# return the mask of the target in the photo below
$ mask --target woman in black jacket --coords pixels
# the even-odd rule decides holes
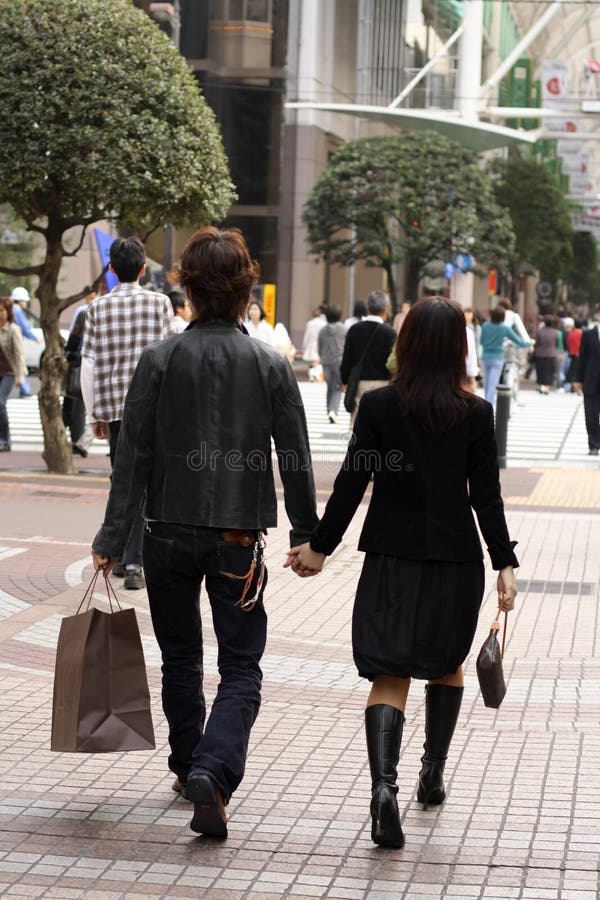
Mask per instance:
[[[396,344],[398,369],[392,385],[369,392],[362,398],[348,452],[323,516],[307,544],[291,549],[286,564],[303,577],[316,574],[341,540],[373,475],[373,492],[358,545],[366,554],[353,610],[353,654],[360,675],[372,682],[365,715],[367,746],[372,779],[372,840],[381,846],[402,847],[404,842],[396,798],[396,781],[405,705],[411,678],[427,679],[424,753],[417,795],[424,808],[444,802],[443,770],[458,717],[463,693],[463,664],[472,644],[484,589],[483,553],[472,513],[473,509],[498,576],[498,600],[501,610],[513,609],[516,588],[513,567],[518,565],[507,530],[501,494],[491,405],[465,389],[466,332],[464,315],[458,303],[438,297],[418,301],[407,315]]]

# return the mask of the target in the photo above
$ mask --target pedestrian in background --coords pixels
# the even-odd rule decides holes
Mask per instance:
[[[30,301],[30,296],[28,290],[23,287],[17,287],[13,289],[10,299],[13,301],[13,321],[19,328],[22,334],[23,340],[29,340],[36,343],[41,343],[41,339],[37,337],[32,330],[27,316],[25,311]],[[24,398],[31,396],[32,391],[28,380],[26,371],[24,376],[20,379],[19,386],[19,397]]]
[[[481,344],[481,359],[484,382],[484,391],[485,399],[491,403],[495,403],[496,391],[502,372],[504,356],[504,341],[508,339],[520,347],[528,347],[532,344],[530,338],[526,340],[518,335],[514,329],[508,327],[504,324],[505,314],[505,308],[498,305],[490,311],[490,320],[482,323],[480,340]]]
[[[0,452],[11,451],[11,443],[9,423],[7,411],[7,401],[13,386],[21,384],[26,372],[23,339],[21,331],[14,321],[13,313],[14,305],[11,299],[4,297],[0,297]]]
[[[569,332],[567,336],[567,347],[570,363],[566,375],[566,380],[571,386],[571,390],[576,392],[575,377],[577,370],[577,365],[583,333],[583,327],[585,323],[579,318],[574,318],[574,327]]]
[[[320,358],[327,387],[326,404],[327,414],[331,424],[336,424],[341,396],[341,383],[340,368],[346,336],[345,326],[341,322],[341,310],[339,306],[332,305],[325,307],[325,315],[327,323],[318,333],[318,354]]]
[[[72,451],[84,458],[88,456],[88,449],[93,441],[94,437],[91,427],[86,423],[86,410],[82,395],[70,395],[66,393],[63,397],[62,412],[63,423],[70,432]],[[70,333],[65,348],[65,356],[68,362],[69,370],[81,368],[81,351],[87,311],[87,305],[81,309]],[[66,390],[68,389],[69,377],[67,376]]]
[[[82,312],[86,313],[89,306],[99,295],[99,291],[90,291],[85,297],[85,302],[77,306],[72,316],[69,328],[69,332],[71,333],[74,327],[80,313]]]
[[[352,326],[366,317],[368,313],[366,301],[359,299],[354,303],[352,316],[345,318],[344,325],[348,331]]]
[[[253,338],[271,346],[273,345],[273,334],[274,330],[270,323],[266,321],[266,314],[262,304],[255,300],[251,300],[247,310],[247,314],[244,323],[247,333]]]
[[[191,310],[184,292],[179,290],[173,290],[168,295],[173,309],[174,315],[173,327],[176,333],[180,333],[186,329],[191,319]]]
[[[96,298],[88,308],[82,347],[81,380],[82,394],[95,438],[109,438],[111,466],[115,464],[126,395],[139,359],[145,347],[175,332],[173,310],[168,296],[141,288],[138,280],[145,272],[145,248],[137,237],[117,238],[109,247],[110,269],[120,281],[107,295]],[[134,590],[142,589],[145,585],[142,568],[143,519],[139,510],[124,555],[115,574],[125,577],[124,588]],[[126,459],[124,465],[132,465],[133,459]]]
[[[536,377],[538,385],[538,391],[542,394],[547,395],[552,387],[556,387],[557,383],[560,355],[563,351],[562,333],[559,328],[560,321],[556,316],[549,314],[544,316],[543,323],[538,327],[535,337],[535,344],[534,351],[535,355]]]
[[[596,309],[595,321],[589,329],[583,332],[574,374],[574,386],[578,393],[583,392],[586,429],[588,438],[589,455],[598,456],[600,448],[600,306]]]
[[[192,304],[194,321],[184,333],[147,348],[142,354],[127,396],[120,441],[104,523],[93,544],[94,562],[108,574],[113,560],[122,554],[129,530],[146,493],[144,559],[152,624],[162,653],[162,703],[169,726],[170,768],[177,776],[174,787],[195,804],[191,830],[220,838],[227,837],[226,806],[243,778],[251,730],[260,707],[262,675],[260,662],[266,643],[267,617],[262,600],[268,577],[263,558],[263,532],[277,525],[277,500],[272,468],[271,438],[277,451],[292,545],[306,541],[318,520],[307,430],[299,389],[290,366],[275,349],[244,334],[239,326],[259,271],[239,230],[205,227],[189,240],[181,259],[181,279]],[[218,646],[219,686],[206,722],[202,628],[199,594],[204,579]]]
[[[518,564],[506,526],[500,489],[492,406],[465,388],[466,328],[461,306],[441,296],[417,301],[407,316],[397,340],[398,370],[392,385],[367,393],[361,401],[350,446],[320,523],[313,532],[309,544],[290,550],[286,564],[302,576],[315,575],[340,543],[373,477],[373,489],[358,547],[366,553],[356,594],[352,626],[353,655],[360,676],[372,682],[365,715],[366,740],[372,783],[372,842],[387,847],[403,847],[404,841],[397,801],[397,768],[405,719],[404,712],[411,678],[426,679],[425,742],[416,796],[425,808],[445,802],[443,772],[463,699],[463,664],[473,641],[484,590],[483,553],[473,515],[474,510],[497,576],[498,603],[501,610],[512,610],[517,592],[513,569]]]
[[[405,301],[401,303],[401,309],[395,316],[391,325],[398,334],[400,330],[408,312],[410,311],[411,305],[409,302]]]
[[[343,390],[345,390],[352,368],[361,361],[360,378],[354,411],[350,416],[353,425],[361,396],[368,391],[387,384],[389,380],[387,362],[397,336],[395,330],[386,322],[389,317],[390,303],[388,295],[379,290],[369,293],[367,300],[368,315],[362,320],[351,327],[347,334],[340,368]]]
[[[302,358],[308,365],[308,377],[311,382],[323,381],[323,372],[318,350],[318,336],[321,330],[326,325],[326,319],[323,311],[323,307],[319,306],[313,310],[312,317],[306,325],[304,333],[302,348]]]

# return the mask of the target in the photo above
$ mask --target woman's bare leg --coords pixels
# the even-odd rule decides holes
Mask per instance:
[[[367,708],[379,704],[383,704],[391,706],[403,712],[405,711],[407,697],[411,682],[411,678],[401,678],[384,675],[378,675],[374,680],[366,704]]]

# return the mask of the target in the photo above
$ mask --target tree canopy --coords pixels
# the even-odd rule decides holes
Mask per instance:
[[[554,282],[569,275],[573,261],[571,208],[562,191],[549,171],[534,158],[524,158],[518,155],[505,160],[495,160],[489,169],[495,180],[495,195],[498,202],[509,212],[516,239],[515,250],[512,261],[512,267],[515,274],[523,263],[528,263],[537,269],[543,279]]]
[[[60,394],[65,364],[58,326],[59,313],[86,293],[88,286],[70,297],[58,298],[57,287],[62,259],[79,251],[86,227],[101,219],[116,219],[122,227],[137,226],[147,231],[164,224],[205,224],[223,218],[235,196],[218,126],[185,61],[147,15],[125,0],[0,0],[0,147],[0,203],[8,201],[30,231],[40,234],[46,245],[42,263],[18,267],[0,266],[0,270],[16,277],[37,276],[42,325],[46,343],[39,400],[45,443],[44,459],[52,471],[70,471],[72,462],[60,414]],[[82,226],[72,249],[64,247],[64,234],[76,226]]]
[[[408,299],[415,299],[419,279],[431,262],[450,262],[458,254],[469,254],[482,266],[500,268],[507,263],[514,244],[514,238],[508,214],[496,203],[490,179],[478,168],[474,154],[460,145],[436,133],[425,132],[348,141],[335,152],[310,194],[304,209],[310,252],[330,262],[348,266],[362,259],[367,265],[383,267],[387,274],[390,293],[395,297],[394,266],[405,259],[408,275],[406,289]]]
[[[203,99],[186,63],[152,21],[126,0],[0,0],[0,103],[3,113],[0,122],[0,202],[8,201],[28,224],[51,217],[65,224],[80,224],[108,217],[138,221],[205,224],[224,215],[233,198],[227,163],[214,115]]]

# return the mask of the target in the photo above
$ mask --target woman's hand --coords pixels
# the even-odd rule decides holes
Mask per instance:
[[[518,593],[516,583],[513,567],[507,566],[499,571],[497,583],[498,599],[498,608],[502,611],[507,612],[514,609],[514,600]]]
[[[287,559],[283,567],[291,567],[294,572],[301,577],[309,577],[317,574],[322,570],[326,557],[325,555],[312,550],[309,543],[307,543],[291,548],[288,552]]]
[[[117,559],[113,557],[103,556],[92,551],[92,559],[95,571],[102,570],[104,577],[108,577]]]

